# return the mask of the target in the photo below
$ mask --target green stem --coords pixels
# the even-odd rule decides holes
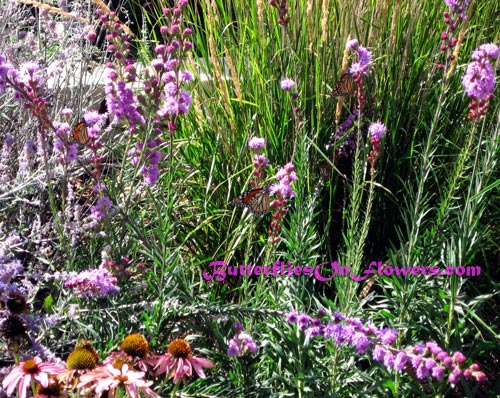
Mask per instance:
[[[179,388],[182,381],[182,379],[179,379],[174,388],[171,395],[171,398],[174,398]]]

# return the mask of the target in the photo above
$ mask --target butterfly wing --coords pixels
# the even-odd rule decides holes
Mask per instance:
[[[270,190],[268,186],[264,188],[255,188],[248,191],[244,192],[237,197],[233,199],[232,204],[237,207],[244,207],[246,208],[255,215],[264,215],[268,213],[270,208]]]
[[[83,145],[87,144],[89,140],[86,123],[83,121],[79,123],[78,123],[75,128],[73,132],[72,139],[73,142],[78,142],[82,145]]]
[[[333,90],[332,89],[331,97],[334,98],[342,96],[347,96],[353,93],[354,89],[354,82],[353,78],[349,72],[345,72],[347,73],[342,74],[338,81],[336,83]]]
[[[261,189],[253,198],[249,204],[250,205],[249,210],[255,215],[264,215],[268,213],[270,208],[270,200],[269,193],[265,189]]]

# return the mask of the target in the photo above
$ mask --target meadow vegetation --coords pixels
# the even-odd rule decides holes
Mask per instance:
[[[495,78],[499,64],[500,5],[497,1],[463,0],[425,1],[299,0],[293,1],[183,0],[125,1],[110,8],[100,0],[45,3],[0,0],[0,381],[0,396],[77,396],[81,394],[165,397],[500,397],[499,227],[500,223],[500,106]],[[349,268],[349,275],[340,275],[341,266]]]

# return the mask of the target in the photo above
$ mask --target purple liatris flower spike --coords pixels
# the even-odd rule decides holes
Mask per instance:
[[[445,5],[455,14],[461,16],[461,19],[465,19],[465,12],[470,0],[444,0]]]
[[[276,175],[279,181],[271,186],[270,190],[272,195],[276,195],[276,199],[271,202],[270,206],[275,209],[273,216],[273,221],[271,222],[270,229],[268,232],[272,245],[280,240],[279,234],[283,217],[287,212],[288,199],[295,197],[295,192],[292,187],[291,184],[298,180],[292,163],[287,163],[284,167],[279,169]]]
[[[91,207],[91,213],[90,217],[94,220],[97,221],[101,221],[107,218],[111,209],[112,209],[112,203],[109,197],[107,196],[102,196],[97,199],[97,204]]]
[[[347,42],[346,48],[356,53],[358,58],[357,62],[353,63],[349,69],[349,73],[355,78],[358,76],[363,75],[367,76],[370,72],[369,66],[370,66],[372,58],[372,54],[367,48],[363,46],[358,43],[357,39],[352,39]]]
[[[255,188],[260,187],[264,179],[265,175],[264,167],[269,167],[269,163],[265,155],[262,154],[263,150],[265,146],[265,139],[263,138],[255,136],[248,141],[249,150],[253,151],[253,163],[254,169],[252,173],[254,176],[256,178],[250,181],[251,186]]]
[[[370,125],[368,129],[370,136],[370,138],[372,138],[380,140],[384,137],[386,133],[386,129],[385,125],[380,122],[375,122]]]
[[[228,346],[227,354],[230,356],[237,356],[239,357],[244,356],[249,353],[255,353],[257,350],[257,346],[252,337],[248,334],[242,331],[237,334],[229,341]]]
[[[396,330],[389,328],[385,328],[376,333],[378,337],[379,337],[381,342],[384,344],[392,344],[396,340],[398,333]]]
[[[443,13],[444,18],[444,22],[447,26],[446,31],[441,33],[441,37],[442,43],[439,49],[446,54],[446,65],[438,64],[438,68],[442,69],[450,67],[452,61],[456,61],[457,49],[453,50],[459,44],[459,35],[457,35],[457,31],[463,21],[466,20],[466,10],[470,0],[443,0],[449,9]]]
[[[473,380],[483,383],[486,379],[486,375],[480,370],[478,365],[474,364],[467,368],[463,368],[466,361],[465,355],[457,351],[451,356],[434,342],[429,342],[404,349],[398,349],[392,346],[396,339],[397,331],[388,328],[378,329],[371,321],[365,324],[359,318],[347,318],[341,314],[336,314],[333,321],[323,320],[319,318],[312,318],[305,314],[295,311],[285,314],[286,322],[296,324],[299,330],[304,330],[304,335],[311,339],[317,337],[321,337],[333,341],[336,345],[353,346],[360,355],[372,350],[371,356],[375,360],[383,363],[385,367],[407,372],[422,383],[421,379],[430,378],[442,381],[447,375],[449,384],[455,385],[462,375],[468,380]]]
[[[253,138],[249,140],[248,145],[250,149],[260,149],[265,147],[265,139],[263,138],[257,137],[253,137]]]
[[[269,0],[268,4],[278,9],[279,14],[278,17],[278,24],[284,26],[282,27],[286,28],[290,20],[290,17],[287,17],[288,10],[287,5],[287,0]]]
[[[381,155],[382,146],[381,141],[383,137],[384,137],[386,133],[386,129],[385,125],[380,122],[375,122],[370,125],[368,129],[370,137],[370,142],[372,146],[368,159],[368,161],[372,166],[374,170],[378,159]]]
[[[494,69],[490,62],[490,58],[497,59],[499,54],[499,48],[494,44],[483,44],[474,51],[472,55],[473,62],[471,62],[462,78],[462,84],[466,93],[471,99],[469,106],[470,111],[468,115],[469,120],[473,119],[477,122],[484,117],[489,106],[489,102],[494,96],[493,92],[496,83]]]
[[[281,89],[286,91],[290,91],[296,87],[296,83],[291,79],[289,78],[285,78],[281,80],[280,85]]]
[[[294,167],[292,163],[287,163],[284,167],[279,169],[276,175],[279,181],[278,183],[273,185],[270,191],[281,199],[292,198],[295,196],[295,192],[291,186],[293,182],[297,181],[297,176],[294,170]]]

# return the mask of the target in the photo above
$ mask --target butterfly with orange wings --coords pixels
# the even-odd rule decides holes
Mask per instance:
[[[354,92],[355,88],[355,84],[354,80],[352,76],[349,72],[346,72],[341,75],[339,79],[336,83],[330,95],[331,98],[346,97],[350,95]]]
[[[81,145],[86,145],[89,141],[89,139],[86,122],[83,120],[77,124],[74,129],[68,140],[70,144],[77,143]],[[98,113],[102,115],[107,113],[106,104],[106,99],[103,99],[100,104],[99,108]],[[109,125],[109,116],[106,121],[105,126]]]
[[[80,121],[75,127],[72,134],[70,135],[69,140],[70,143],[74,143],[76,142],[82,145],[86,145],[89,141],[89,139],[86,122],[84,121]]]
[[[248,209],[251,213],[255,215],[262,216],[268,213],[270,209],[270,192],[271,194],[270,186],[260,188],[255,188],[242,193],[231,201],[232,206],[240,207],[244,207]]]

